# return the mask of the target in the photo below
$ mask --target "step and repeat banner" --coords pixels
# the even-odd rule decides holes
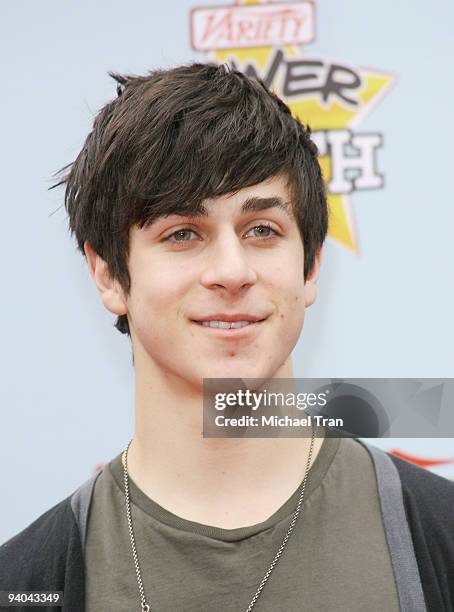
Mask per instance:
[[[4,3],[0,10],[5,29],[0,43],[3,47],[2,146],[2,252],[3,258],[0,455],[7,493],[0,514],[1,543],[66,496],[125,447],[134,428],[134,373],[129,339],[114,330],[115,317],[105,310],[73,238],[69,235],[61,188],[49,191],[58,170],[75,159],[99,109],[118,94],[108,72],[140,74],[193,61],[226,64],[262,80],[287,103],[293,114],[309,125],[318,148],[330,205],[329,230],[323,253],[317,300],[307,313],[304,330],[293,354],[293,370],[297,379],[356,380],[403,380],[422,419],[414,430],[377,428],[374,443],[417,465],[454,480],[454,435],[449,424],[451,383],[454,378],[454,304],[452,238],[454,219],[451,190],[453,125],[451,103],[454,87],[450,74],[454,45],[451,29],[454,7],[448,0],[430,6],[425,2],[298,1],[290,2],[196,0],[65,2],[43,1]],[[383,402],[388,416],[393,414],[390,398]]]

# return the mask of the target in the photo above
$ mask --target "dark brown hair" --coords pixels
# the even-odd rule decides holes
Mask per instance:
[[[166,70],[154,70],[143,76],[128,76],[109,73],[117,82],[117,97],[102,108],[96,116],[93,127],[75,161],[60,171],[61,178],[54,186],[66,184],[65,201],[71,235],[75,234],[79,250],[83,253],[85,240],[105,260],[113,277],[118,280],[127,295],[130,289],[130,279],[127,266],[129,229],[134,225],[143,227],[163,215],[178,213],[190,214],[196,211],[204,199],[222,195],[256,184],[276,175],[285,173],[295,215],[304,245],[305,258],[303,275],[305,279],[313,266],[317,250],[327,234],[328,214],[325,190],[315,145],[310,138],[310,130],[292,115],[286,104],[266,88],[262,81],[245,75],[224,65],[194,63]],[[127,315],[118,317],[115,325],[120,332],[129,334]]]

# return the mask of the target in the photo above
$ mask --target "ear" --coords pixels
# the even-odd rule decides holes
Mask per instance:
[[[306,308],[312,305],[315,301],[317,294],[317,283],[320,269],[322,253],[322,247],[319,247],[316,253],[313,266],[306,279],[304,289],[305,287],[305,306]]]
[[[127,314],[126,300],[124,294],[118,281],[112,277],[107,264],[94,250],[86,240],[84,243],[84,250],[86,257],[89,270],[94,281],[101,296],[102,302],[107,309],[114,314],[119,315]]]

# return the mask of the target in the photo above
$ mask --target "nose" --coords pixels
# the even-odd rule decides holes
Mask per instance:
[[[206,253],[206,264],[201,275],[200,281],[203,286],[210,289],[217,288],[224,288],[226,292],[234,294],[246,287],[252,286],[257,280],[257,275],[255,271],[251,266],[251,262],[246,251],[245,246],[235,232],[231,229],[224,232],[218,236]]]

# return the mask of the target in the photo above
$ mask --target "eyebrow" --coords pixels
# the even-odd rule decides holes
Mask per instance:
[[[281,210],[293,221],[293,214],[292,207],[290,202],[285,202],[280,196],[264,197],[253,196],[246,199],[241,206],[241,214],[245,214],[251,212],[256,212],[273,208],[277,208]],[[209,216],[209,211],[203,203],[200,203],[196,211],[188,213],[189,212],[183,210],[174,212],[169,214],[175,214],[181,216],[195,217],[200,216]]]
[[[292,208],[290,202],[284,202],[283,199],[277,196],[276,196],[266,198],[260,197],[253,197],[246,199],[241,208],[241,213],[254,212],[273,208],[277,208],[283,211],[287,215],[292,219]]]

